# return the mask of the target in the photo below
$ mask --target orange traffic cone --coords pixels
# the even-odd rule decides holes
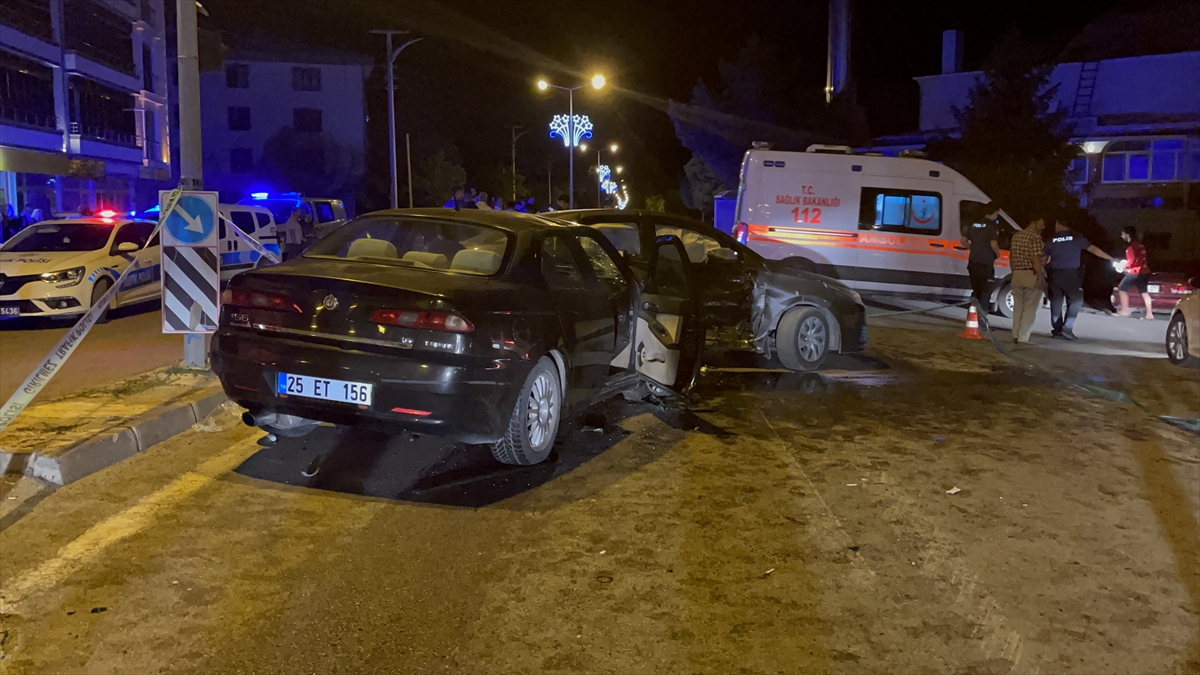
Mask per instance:
[[[968,339],[985,339],[979,329],[979,319],[975,304],[973,302],[969,307],[969,311],[967,316],[965,330],[961,333],[957,334],[957,337]]]

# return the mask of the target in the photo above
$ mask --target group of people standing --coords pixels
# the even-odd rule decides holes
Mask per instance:
[[[1013,302],[1012,339],[1015,344],[1029,344],[1033,323],[1044,292],[1048,296],[1051,310],[1051,338],[1077,341],[1073,326],[1083,303],[1083,277],[1081,253],[1085,251],[1110,262],[1115,262],[1114,258],[1067,225],[1062,217],[1053,217],[1054,229],[1046,242],[1043,233],[1049,218],[1042,216],[1033,219],[1028,226],[1013,235],[1009,253]],[[993,202],[985,208],[984,217],[963,226],[963,244],[970,249],[968,268],[972,289],[972,297],[986,313],[990,307],[994,261],[999,257],[998,224],[999,208]],[[1124,275],[1118,287],[1122,317],[1131,315],[1128,293],[1136,289],[1145,303],[1146,311],[1145,319],[1153,319],[1151,298],[1148,292],[1149,269],[1145,247],[1139,242],[1136,228],[1126,227],[1121,236],[1127,245],[1124,262],[1117,265]]]
[[[466,188],[460,187],[455,189],[451,198],[444,203],[444,208],[459,210],[472,208],[490,210],[512,211],[526,213],[534,213],[561,210],[567,210],[569,202],[566,195],[561,195],[555,204],[539,211],[533,197],[516,201],[504,202],[500,195],[489,198],[486,192],[477,191],[473,188]]]
[[[22,211],[18,214],[13,204],[7,204],[4,214],[0,221],[0,243],[7,241],[25,228],[44,219],[42,210],[27,204]]]

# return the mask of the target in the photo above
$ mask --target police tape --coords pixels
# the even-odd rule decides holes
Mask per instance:
[[[1097,386],[1093,384],[1073,379],[1048,369],[1035,362],[1019,357],[1003,346],[993,333],[989,323],[981,320],[980,324],[992,345],[1000,353],[1013,361],[1044,373],[1063,383],[1103,399],[1139,408],[1148,414],[1157,416],[1163,422],[1192,433],[1200,435],[1200,419],[1183,418],[1155,413],[1124,392]],[[987,314],[975,299],[959,303],[921,309],[897,311],[890,311],[867,315],[867,319],[905,314],[929,313],[949,308],[962,307],[974,304],[982,317]]]
[[[258,241],[224,216],[219,216],[227,225],[237,237],[246,243],[256,252],[268,258],[272,264],[278,264],[281,260],[276,254],[265,247]]]
[[[123,270],[114,283],[104,294],[77,322],[60,340],[0,409],[0,433],[9,426],[44,388],[69,358],[97,321],[102,313],[109,307],[127,276],[139,266],[138,260],[134,257],[128,266]],[[167,202],[160,211],[160,218],[147,241],[152,240],[159,232],[166,217],[172,212],[182,192],[182,183],[168,195]]]

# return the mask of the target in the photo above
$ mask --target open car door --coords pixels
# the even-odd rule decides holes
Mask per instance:
[[[685,247],[677,236],[658,237],[650,257],[648,273],[635,306],[636,321],[632,357],[635,370],[652,385],[650,389],[665,388],[681,395],[690,388],[698,374],[704,335],[697,314],[696,288]]]

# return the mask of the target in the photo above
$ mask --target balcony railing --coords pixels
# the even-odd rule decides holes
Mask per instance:
[[[47,42],[53,42],[53,29],[51,17],[49,0],[3,0],[0,4],[0,25],[5,25],[29,36],[37,38]]]
[[[70,133],[85,139],[95,140],[131,148],[141,147],[140,140],[136,133],[125,132],[100,126],[89,126],[73,121],[70,125]]]
[[[30,127],[54,131],[58,129],[56,116],[4,106],[0,106],[0,121]]]

